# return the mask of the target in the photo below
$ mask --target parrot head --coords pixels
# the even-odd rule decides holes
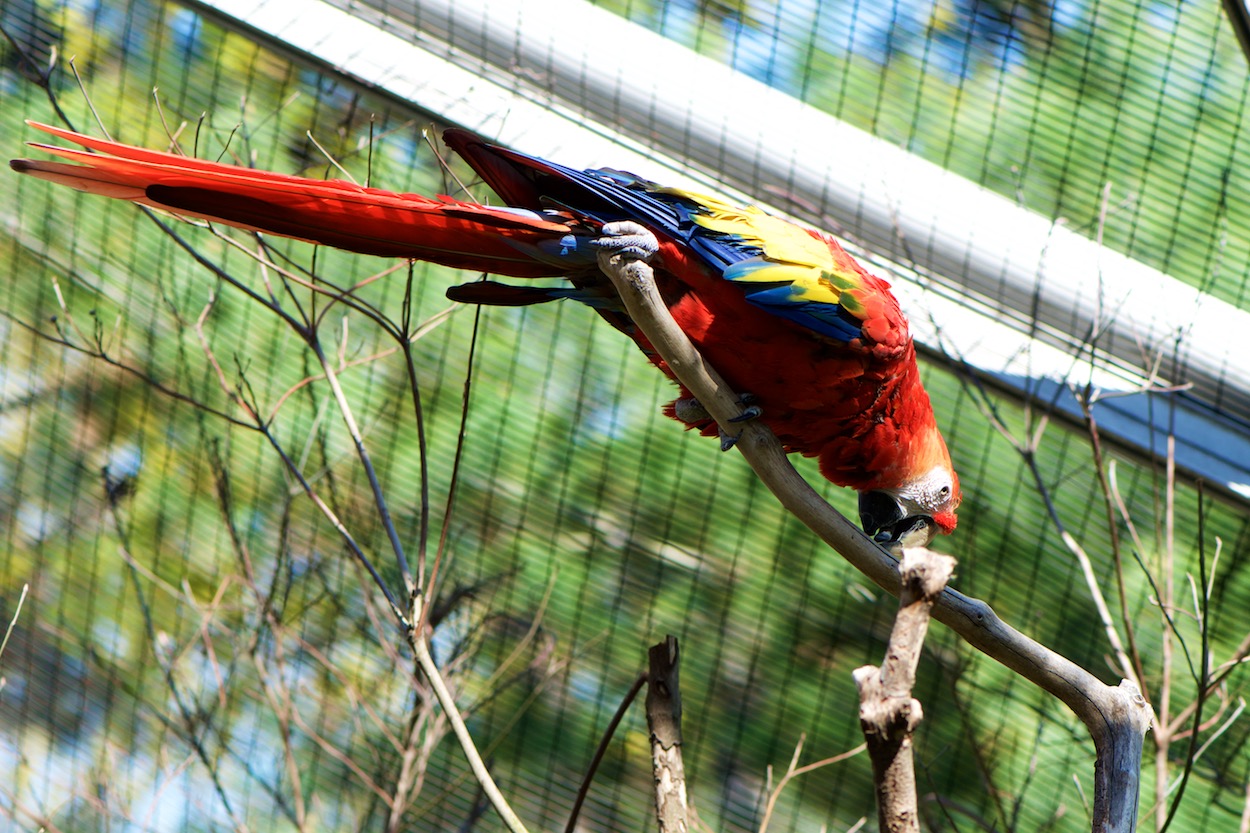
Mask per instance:
[[[958,478],[948,462],[936,466],[894,488],[882,488],[864,491],[859,494],[859,511],[862,527],[873,540],[889,548],[927,546],[937,533],[950,534],[955,528],[957,520],[955,512],[961,500]]]

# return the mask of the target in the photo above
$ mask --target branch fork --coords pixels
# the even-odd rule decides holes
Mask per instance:
[[[923,717],[922,705],[911,694],[933,604],[953,573],[955,559],[922,548],[904,550],[900,573],[901,585],[900,604],[882,666],[864,666],[852,672],[860,697],[859,717],[872,764],[877,795],[880,830],[884,833],[919,833],[919,823],[912,736]]]
[[[946,588],[932,601],[932,616],[947,625],[971,645],[1031,681],[1066,704],[1090,731],[1097,753],[1094,775],[1095,796],[1092,828],[1099,833],[1130,833],[1135,830],[1144,735],[1152,723],[1153,713],[1135,685],[1127,680],[1119,686],[1107,685],[1085,669],[1005,624],[986,603]],[[898,563],[832,507],[793,469],[776,437],[759,421],[734,425],[731,420],[741,412],[739,400],[715,370],[708,366],[673,320],[655,290],[651,267],[637,254],[609,247],[599,251],[600,268],[612,281],[629,314],[678,379],[713,416],[726,434],[739,433],[738,449],[781,504],[868,578],[893,595],[902,591]]]

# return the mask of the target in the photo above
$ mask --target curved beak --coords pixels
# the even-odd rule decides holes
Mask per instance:
[[[920,514],[908,515],[905,506],[893,495],[884,491],[860,492],[858,505],[862,529],[876,542],[888,548],[927,546],[937,532],[937,525],[930,515]]]

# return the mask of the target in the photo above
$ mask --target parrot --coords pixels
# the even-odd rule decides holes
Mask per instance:
[[[466,161],[504,204],[393,192],[342,180],[304,178],[136,147],[31,121],[28,125],[80,148],[32,142],[30,146],[59,160],[11,159],[12,170],[94,194],[126,200],[165,212],[385,258],[420,260],[484,274],[482,279],[446,290],[453,302],[515,307],[567,298],[585,304],[634,341],[650,362],[676,382],[680,392],[664,413],[709,437],[723,432],[672,372],[633,322],[598,264],[599,251],[635,244],[641,233],[659,294],[672,316],[699,352],[742,397],[742,419],[761,419],[789,452],[816,458],[823,478],[857,492],[860,521],[867,535],[885,546],[924,546],[955,529],[961,496],[959,481],[919,372],[909,326],[889,283],[863,268],[831,234],[722,198],[661,185],[612,168],[577,170],[496,145],[457,127],[444,131],[444,143]],[[559,286],[523,283],[536,278],[564,278]],[[485,279],[485,274],[520,280],[508,283]]]

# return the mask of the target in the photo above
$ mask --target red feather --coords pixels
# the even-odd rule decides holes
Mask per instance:
[[[69,162],[13,160],[15,170],[87,191],[191,216],[373,255],[422,259],[450,266],[521,278],[564,276],[579,289],[564,293],[592,303],[605,318],[628,334],[662,371],[672,374],[620,308],[590,299],[610,297],[590,243],[607,220],[632,219],[650,228],[661,243],[654,265],[657,285],[676,322],[736,390],[752,394],[763,411],[762,419],[791,451],[819,458],[821,472],[834,483],[859,490],[898,489],[937,466],[950,470],[950,460],[921,381],[908,328],[887,283],[866,272],[828,235],[807,231],[829,264],[815,294],[834,302],[810,304],[802,291],[787,297],[785,284],[744,272],[727,277],[726,268],[751,257],[775,263],[770,239],[754,242],[687,218],[705,209],[711,213],[723,204],[610,174],[575,171],[493,146],[461,131],[448,131],[445,137],[511,207],[491,207],[448,198],[395,193],[336,180],[311,180],[146,150],[33,123],[39,129],[98,152],[94,153],[45,145],[34,145]],[[452,298],[509,304],[536,302],[542,290],[496,286],[479,291],[451,291]],[[954,496],[934,517],[946,532],[953,528],[959,488],[951,470]],[[687,416],[689,427],[716,434],[712,421]],[[787,236],[781,249],[799,239]]]

